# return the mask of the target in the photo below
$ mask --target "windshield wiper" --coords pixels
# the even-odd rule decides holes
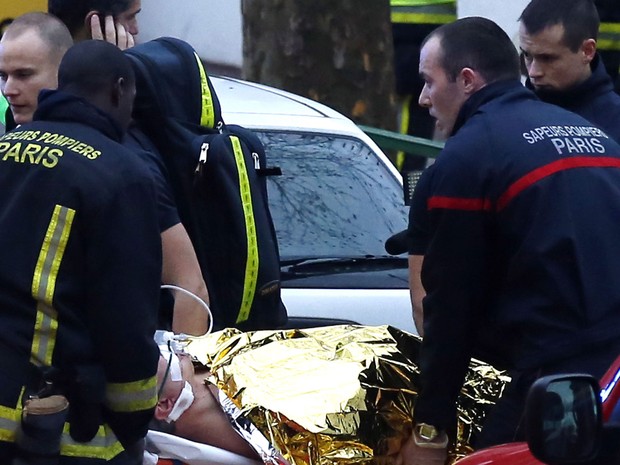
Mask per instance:
[[[390,270],[407,267],[408,261],[406,257],[386,255],[382,256],[366,255],[368,256],[344,257],[301,257],[293,259],[281,260],[281,273],[283,279],[305,276],[357,272],[372,271]]]

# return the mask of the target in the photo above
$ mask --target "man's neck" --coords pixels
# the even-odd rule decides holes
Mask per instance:
[[[579,80],[574,83],[572,87],[574,87],[580,84],[581,84],[591,77],[593,73],[592,71],[592,67],[591,63],[588,63],[584,68],[583,73],[581,73],[580,78]]]
[[[192,383],[195,399],[191,406],[175,423],[176,429],[175,434],[200,443],[207,444],[251,458],[257,458],[256,453],[242,437],[232,429],[229,420],[216,399],[217,388],[213,387],[213,393],[204,381],[206,374],[197,372]]]

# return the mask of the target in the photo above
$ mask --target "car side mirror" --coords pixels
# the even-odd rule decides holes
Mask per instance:
[[[525,411],[526,435],[529,448],[535,457],[546,464],[557,465],[579,464],[587,462],[596,457],[600,447],[602,432],[602,411],[599,386],[596,380],[588,375],[554,375],[541,378],[532,385],[528,394]]]

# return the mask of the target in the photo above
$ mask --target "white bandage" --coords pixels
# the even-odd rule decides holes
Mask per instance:
[[[194,396],[192,388],[190,384],[186,381],[184,386],[170,413],[166,419],[167,422],[177,421],[182,414],[190,407],[194,400]]]
[[[180,360],[178,356],[174,353],[169,352],[163,356],[166,357],[171,357],[169,375],[170,381],[182,381],[183,379],[181,368]]]

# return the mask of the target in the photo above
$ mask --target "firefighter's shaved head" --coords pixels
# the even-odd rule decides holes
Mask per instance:
[[[81,97],[97,106],[112,116],[126,129],[130,121],[135,93],[135,76],[128,58],[115,46],[103,41],[89,40],[75,45],[67,51],[60,64],[58,75],[58,89]]]

